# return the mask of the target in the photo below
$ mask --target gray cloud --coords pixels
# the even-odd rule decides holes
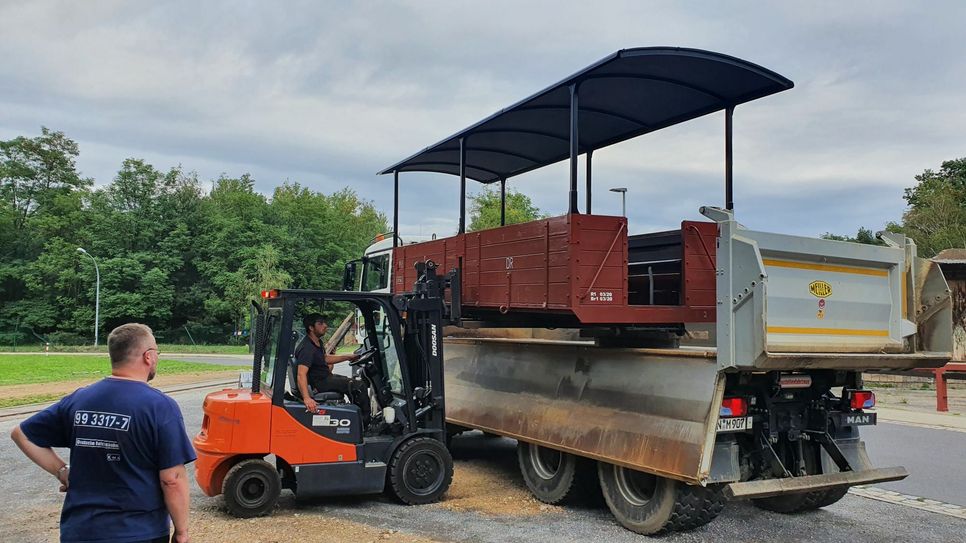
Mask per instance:
[[[876,228],[902,215],[902,188],[912,184],[914,175],[945,160],[966,155],[965,58],[961,31],[966,5],[950,1],[915,5],[899,2],[752,4],[689,2],[609,2],[588,7],[550,2],[490,2],[476,6],[453,2],[307,2],[265,3],[30,2],[0,4],[0,137],[37,133],[41,124],[64,131],[81,144],[80,167],[100,183],[110,181],[124,157],[141,156],[162,168],[181,164],[207,178],[251,172],[264,192],[287,179],[330,193],[348,184],[383,210],[391,211],[391,179],[375,177],[375,171],[476,121],[618,49],[646,45],[677,45],[721,51],[759,63],[795,80],[796,89],[740,108],[736,114],[736,195],[740,220],[754,228],[810,235],[827,231],[849,233],[863,225]],[[628,185],[632,230],[672,227],[704,204],[721,204],[723,158],[720,116],[712,116],[595,153],[595,212],[619,213],[619,200],[605,188]],[[456,227],[458,182],[442,175],[403,175],[402,231],[448,234]],[[549,213],[563,212],[566,200],[566,170],[558,165],[510,181]]]

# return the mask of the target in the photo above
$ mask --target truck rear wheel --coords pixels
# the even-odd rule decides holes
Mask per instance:
[[[453,460],[446,446],[438,440],[427,437],[416,437],[403,442],[393,453],[388,469],[388,486],[394,496],[401,502],[411,505],[421,505],[438,501],[450,486],[453,475]]]
[[[834,504],[840,500],[846,495],[848,487],[818,491],[784,495],[756,499],[752,502],[759,508],[783,514],[795,514],[813,510]]]
[[[843,498],[847,494],[848,486],[830,489],[810,492],[782,495],[751,500],[757,507],[770,511],[786,514],[794,514],[814,510],[834,504]],[[805,453],[806,469],[808,474],[818,474],[822,472],[820,459],[821,451],[818,445],[810,443],[802,449]]]
[[[537,499],[547,504],[557,504],[583,498],[593,501],[594,497],[599,495],[593,461],[567,453],[518,440],[517,453],[521,473],[528,488]]]
[[[233,516],[241,518],[250,518],[264,515],[268,513],[275,507],[281,491],[281,482],[278,473],[272,465],[261,459],[246,459],[235,465],[227,472],[223,486],[223,491],[225,502],[229,511]]]
[[[601,489],[608,507],[621,525],[630,530],[645,535],[652,535],[673,531],[689,530],[704,525],[715,519],[724,507],[724,499],[719,488],[690,486],[674,480],[606,463],[600,462],[598,468]]]

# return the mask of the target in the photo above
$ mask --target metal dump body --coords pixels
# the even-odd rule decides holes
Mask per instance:
[[[484,430],[592,458],[695,483],[702,483],[709,477],[714,431],[724,385],[712,352],[698,350],[604,349],[587,342],[530,339],[446,338],[445,384],[447,393],[447,420],[452,423]]]
[[[903,235],[886,238],[890,246],[874,246],[746,230],[737,224],[731,212],[705,206],[701,212],[719,222],[716,339],[719,364],[724,369],[904,369],[941,366],[949,360],[952,344],[950,292],[937,265],[916,257],[915,244]]]

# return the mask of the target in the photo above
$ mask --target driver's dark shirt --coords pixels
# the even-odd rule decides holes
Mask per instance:
[[[308,366],[308,383],[315,388],[319,388],[316,384],[326,379],[330,374],[330,370],[325,360],[325,355],[324,348],[314,344],[307,335],[300,343],[297,348],[295,354],[295,359],[298,366]]]

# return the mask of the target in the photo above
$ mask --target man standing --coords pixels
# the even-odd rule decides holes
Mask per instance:
[[[357,355],[336,355],[326,354],[322,341],[328,328],[325,317],[318,313],[312,313],[303,318],[306,336],[295,351],[295,359],[298,365],[297,372],[298,387],[307,410],[313,412],[317,410],[317,402],[313,399],[309,386],[317,392],[337,392],[349,396],[355,404],[359,406],[364,420],[368,418],[371,410],[367,391],[353,389],[353,380],[341,375],[337,375],[332,372],[332,366],[339,362],[357,360]]]
[[[188,542],[189,489],[185,464],[196,460],[196,455],[186,434],[181,413],[175,401],[147,384],[156,374],[159,351],[151,329],[141,324],[125,324],[114,329],[107,340],[112,369],[111,376],[75,391],[57,403],[23,422],[12,431],[12,439],[31,460],[57,478],[66,495],[61,516],[61,542],[161,543],[169,541],[170,522],[174,523],[174,536],[170,540],[179,543]],[[70,447],[71,466],[65,463],[51,447]]]

